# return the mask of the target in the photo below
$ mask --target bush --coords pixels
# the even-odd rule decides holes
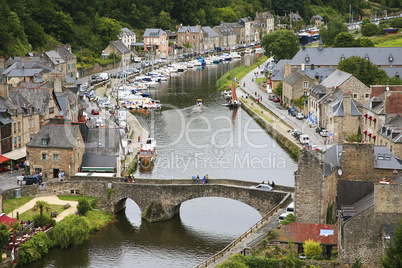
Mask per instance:
[[[91,210],[91,206],[88,201],[88,200],[84,198],[80,198],[78,201],[78,205],[77,207],[79,215],[85,216],[83,215],[87,214],[85,213]]]
[[[40,214],[36,214],[33,216],[33,220],[35,223],[35,227],[41,227],[46,226],[51,223],[53,223],[54,220],[52,219],[51,218],[49,214],[43,214],[42,217],[42,224],[41,226],[40,221],[41,219]]]
[[[294,214],[290,214],[288,215],[287,215],[285,219],[280,222],[280,224],[285,225],[295,222],[295,218]]]
[[[6,242],[7,243],[10,239],[10,233],[9,231],[10,227],[6,224],[3,221],[0,226],[0,248],[2,248]]]
[[[92,200],[91,199],[90,205],[92,209],[96,208],[98,204],[98,199],[96,198]]]
[[[75,215],[68,215],[64,220],[57,224],[53,231],[53,239],[54,243],[62,248],[67,248],[71,245],[76,245],[81,243],[88,238],[89,233],[90,229],[90,225],[88,219],[84,217],[82,217]]]
[[[322,251],[322,247],[320,243],[318,242],[316,242],[311,239],[310,239],[306,241],[305,242],[303,245],[303,250],[307,257],[316,257],[314,258],[321,256]]]
[[[21,266],[37,260],[41,258],[41,255],[47,254],[48,253],[50,248],[52,248],[54,244],[53,243],[49,237],[43,232],[40,232],[31,238],[26,242],[20,246],[20,251],[18,261],[18,265]]]

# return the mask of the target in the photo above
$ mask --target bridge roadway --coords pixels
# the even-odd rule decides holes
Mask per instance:
[[[287,196],[289,192],[293,192],[293,187],[277,186],[273,192],[256,189],[251,189],[248,187],[258,184],[254,182],[225,179],[209,179],[209,184],[203,185],[197,185],[195,181],[190,179],[175,179],[171,180],[163,179],[135,179],[135,183],[129,183],[123,182],[123,178],[85,177],[75,176],[68,181],[60,182],[47,182],[47,190],[50,194],[79,195],[98,197],[100,206],[106,211],[115,213],[124,208],[126,199],[129,198],[136,202],[142,213],[142,218],[150,222],[167,220],[173,217],[179,213],[181,204],[186,201],[197,198],[206,197],[219,197],[228,198],[242,202],[249,205],[257,210],[262,216],[266,214],[280,203]]]

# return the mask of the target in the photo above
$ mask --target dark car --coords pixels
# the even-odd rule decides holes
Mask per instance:
[[[293,135],[295,139],[299,139],[299,136],[302,135],[302,132],[298,130],[295,130],[293,134]]]
[[[323,130],[326,129],[322,127],[318,127],[315,129],[317,133],[319,133]]]
[[[42,183],[42,176],[41,176],[37,174],[35,175],[28,175],[24,176],[23,180],[26,181],[26,185],[30,185],[38,183],[40,183],[38,184]]]
[[[297,117],[296,116],[298,112],[297,110],[293,110],[292,112],[291,110],[291,114],[293,117]]]
[[[92,109],[91,112],[91,114],[95,115],[99,115],[99,110],[95,109]]]

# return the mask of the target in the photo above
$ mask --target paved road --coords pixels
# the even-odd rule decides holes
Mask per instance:
[[[258,74],[257,78],[265,76],[261,73],[261,69],[257,67],[254,71],[252,71],[248,74],[240,81],[240,85],[243,85],[245,82],[245,87],[241,87],[241,89],[250,95],[255,96],[255,92],[257,92],[257,96],[263,97],[260,103],[272,112],[276,114],[279,118],[291,126],[295,129],[299,129],[304,134],[308,134],[310,138],[319,148],[326,149],[333,145],[324,145],[324,138],[317,133],[316,133],[315,128],[310,128],[305,120],[299,120],[292,116],[288,115],[288,111],[279,104],[269,100],[268,98],[269,94],[266,92],[260,89],[256,83],[251,80],[255,77],[254,73],[257,72]],[[269,58],[262,66],[268,64],[273,58]]]
[[[21,170],[17,171],[6,172],[0,173],[0,189],[4,191],[10,189],[20,187],[17,183],[17,176],[21,176],[23,173],[24,172],[22,168]]]

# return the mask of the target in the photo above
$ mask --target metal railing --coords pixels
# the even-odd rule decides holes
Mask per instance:
[[[276,213],[283,204],[291,195],[289,192],[284,199],[276,206],[265,215],[256,223],[252,226],[246,231],[238,237],[223,249],[200,264],[194,267],[195,268],[204,268],[220,259],[238,244],[247,237],[269,220],[270,217]]]

